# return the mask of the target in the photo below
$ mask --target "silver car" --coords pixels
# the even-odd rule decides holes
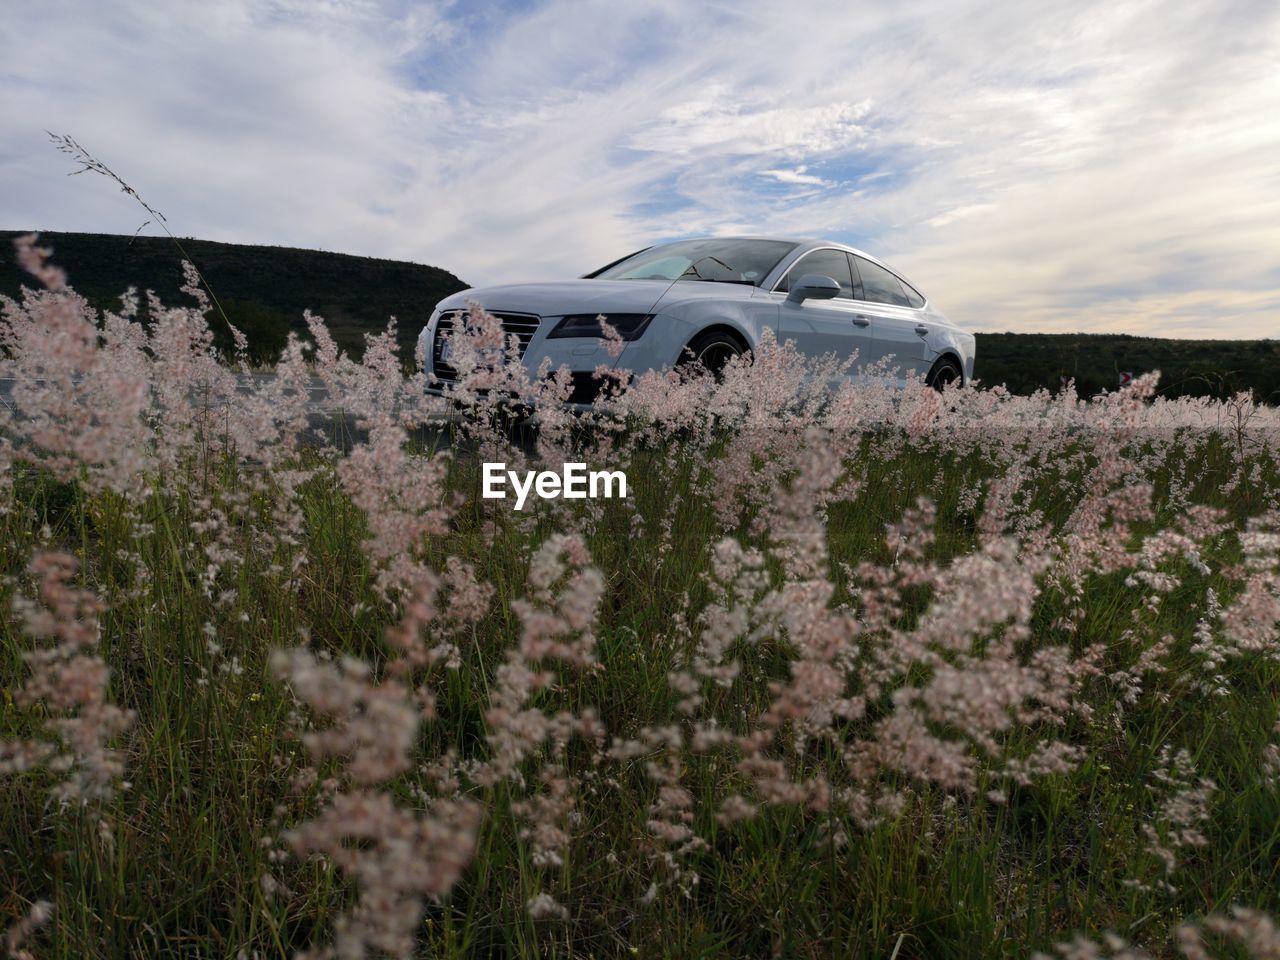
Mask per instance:
[[[450,332],[465,320],[468,302],[478,302],[518,339],[522,365],[532,372],[549,359],[551,370],[567,365],[573,376],[572,404],[591,405],[601,387],[593,372],[601,365],[638,374],[695,362],[715,371],[731,358],[754,349],[767,329],[781,342],[793,341],[801,354],[845,358],[857,351],[857,367],[880,363],[902,382],[914,373],[936,387],[970,381],[974,372],[975,340],[936,309],[918,287],[874,257],[856,249],[828,241],[766,238],[722,237],[679,241],[647,248],[573,280],[493,286],[463,291],[440,302],[419,337],[419,354],[435,391],[446,387],[458,375],[450,363]],[[603,315],[625,342],[616,359],[605,348],[599,317]]]

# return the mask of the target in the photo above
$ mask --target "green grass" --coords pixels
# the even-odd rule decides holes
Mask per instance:
[[[695,798],[695,826],[709,846],[689,859],[701,880],[687,895],[667,887],[642,905],[653,874],[642,839],[654,788],[635,761],[600,771],[580,744],[566,752],[568,771],[581,780],[578,824],[563,868],[536,868],[510,814],[511,786],[488,788],[475,858],[450,896],[431,907],[420,937],[422,956],[963,958],[1025,955],[1079,931],[1111,930],[1159,946],[1177,921],[1236,903],[1280,909],[1280,795],[1261,780],[1258,760],[1276,722],[1280,668],[1264,658],[1227,664],[1231,696],[1208,700],[1184,686],[1197,667],[1187,647],[1203,608],[1204,578],[1180,564],[1185,583],[1143,630],[1178,637],[1167,671],[1121,712],[1106,682],[1089,687],[1096,720],[1075,719],[1066,734],[1088,757],[1074,772],[1013,790],[1005,804],[918,787],[902,811],[836,849],[815,842],[831,819],[792,808],[766,808],[753,820],[722,827],[713,814],[739,777],[723,754],[686,755],[682,781]],[[349,883],[315,863],[270,864],[260,839],[314,811],[317,797],[288,786],[302,756],[288,721],[290,698],[266,667],[270,649],[296,643],[303,628],[317,648],[375,659],[394,612],[374,595],[358,512],[323,474],[302,491],[307,563],[298,582],[273,569],[284,553],[269,537],[271,507],[264,501],[236,515],[230,542],[241,559],[217,581],[235,595],[220,607],[200,588],[203,536],[190,531],[202,495],[223,503],[247,488],[235,467],[153,494],[130,521],[112,495],[92,495],[31,469],[18,475],[9,513],[0,518],[0,566],[6,603],[43,527],[81,560],[83,580],[110,600],[102,634],[116,701],[138,711],[126,744],[130,787],[101,811],[58,810],[49,804],[43,772],[0,779],[0,927],[43,897],[56,901],[56,919],[38,939],[42,957],[287,955],[325,938],[353,892]],[[616,502],[588,527],[588,543],[607,584],[598,625],[601,670],[539,694],[534,704],[548,713],[594,705],[611,737],[681,721],[667,677],[683,650],[672,618],[706,604],[710,546],[721,534],[678,449],[653,449],[650,462],[633,464],[634,494],[640,525]],[[480,537],[480,523],[497,509],[475,498],[477,465],[462,458],[449,483],[469,499],[449,535],[430,545],[433,560],[463,556],[496,591],[492,609],[473,634],[461,669],[438,675],[438,718],[425,728],[423,759],[449,746],[468,757],[483,754],[485,699],[495,668],[519,627],[511,602],[524,595],[531,548],[565,521],[549,513],[523,530],[508,522],[491,546]],[[864,482],[856,501],[832,505],[827,531],[832,578],[843,589],[844,565],[890,561],[883,529],[924,496],[939,504],[938,536],[930,555],[945,564],[976,545],[975,516],[962,507],[960,490],[997,472],[982,456],[912,447],[886,453],[872,434],[849,460]],[[1160,746],[1186,746],[1200,774],[1216,781],[1208,846],[1185,854],[1174,894],[1141,892],[1123,881],[1160,876],[1138,829],[1160,799],[1148,788]],[[1055,627],[1064,597],[1048,586],[1037,602],[1032,643],[1105,644],[1109,668],[1133,662],[1138,642],[1122,635],[1141,621],[1144,592],[1108,574],[1088,578],[1085,615],[1069,638]],[[767,707],[770,681],[785,678],[789,657],[777,644],[742,650],[743,681],[716,696],[709,709],[731,726]],[[1232,457],[1219,443],[1200,451],[1188,471],[1198,501],[1222,507],[1237,525],[1262,508],[1262,491],[1220,494]],[[11,704],[30,644],[10,615],[0,636],[0,679],[6,692],[0,737],[21,736],[37,718]],[[1042,467],[1033,503],[1059,526],[1081,494],[1081,467],[1065,459]],[[533,922],[524,909],[531,894],[550,887],[571,913],[568,922]],[[680,497],[668,550],[659,551],[660,522],[674,494]],[[1206,560],[1215,571],[1238,558],[1230,537]],[[269,900],[258,883],[262,873],[274,874],[292,893]],[[225,655],[211,658],[201,630],[214,623]],[[133,550],[150,580],[131,590],[133,562],[117,553]],[[1271,492],[1280,486],[1274,461],[1266,460],[1262,477]],[[1234,583],[1216,574],[1208,579],[1226,598]],[[242,673],[222,672],[228,656],[239,657]],[[414,774],[395,786],[408,803]],[[830,754],[811,761],[836,770]]]

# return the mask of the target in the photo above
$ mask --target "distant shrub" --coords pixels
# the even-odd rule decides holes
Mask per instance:
[[[285,349],[291,328],[289,318],[282,312],[253,301],[240,299],[223,299],[221,304],[227,320],[246,337],[248,344],[248,359],[255,364],[275,363]],[[219,318],[215,317],[209,322],[216,333],[216,343],[225,356],[231,357],[234,353],[234,339]]]

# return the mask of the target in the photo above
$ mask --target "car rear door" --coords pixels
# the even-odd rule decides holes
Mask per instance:
[[[774,290],[780,300],[779,341],[793,340],[801,353],[812,357],[833,353],[842,361],[848,359],[856,350],[858,355],[855,365],[863,364],[871,347],[871,322],[857,300],[858,293],[848,254],[832,247],[810,251],[795,262]],[[840,284],[840,296],[829,300],[810,299],[797,303],[786,299],[792,283],[807,274],[816,274],[832,278]]]
[[[899,368],[899,377],[912,372],[923,377],[928,371],[931,360],[927,351],[926,340],[930,331],[930,324],[918,308],[925,302],[914,290],[904,285],[894,274],[878,264],[859,256],[852,256],[853,267],[864,301],[856,305],[870,320],[871,342],[868,353],[869,360],[886,361],[890,369]]]

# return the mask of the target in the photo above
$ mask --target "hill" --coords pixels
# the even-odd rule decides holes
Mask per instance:
[[[445,269],[407,262],[292,248],[183,239],[182,244],[206,279],[233,323],[244,329],[260,359],[276,353],[289,329],[304,330],[303,311],[309,309],[325,318],[338,344],[360,354],[363,333],[382,330],[392,314],[397,318],[402,355],[409,358],[416,335],[439,300],[468,286]],[[72,286],[96,306],[119,309],[118,296],[129,286],[154,290],[164,303],[183,303],[181,257],[170,238],[77,233],[42,232],[41,243],[54,249],[54,260],[67,270]],[[12,241],[24,231],[0,231],[0,292],[15,297],[20,285],[33,282],[14,262]]]
[[[1280,404],[1280,340],[1176,340],[1117,334],[1046,334],[978,333],[976,374],[985,385],[1005,384],[1013,393],[1027,394],[1043,386],[1056,391],[1063,377],[1074,379],[1081,395],[1089,396],[1118,385],[1120,374],[1161,371],[1159,393],[1165,397],[1204,396],[1223,398],[1251,388],[1259,399]]]
[[[410,359],[416,335],[437,301],[468,286],[448,270],[412,263],[292,248],[186,240],[182,243],[210,283],[231,320],[247,332],[259,359],[275,355],[289,329],[303,330],[302,313],[307,307],[324,317],[340,345],[359,355],[364,333],[383,329],[390,315],[396,315],[402,356]],[[1246,388],[1272,403],[1280,402],[1280,340],[1174,340],[1116,334],[1045,334],[979,333],[977,375],[985,385],[1005,384],[1012,392],[1026,394],[1042,387],[1057,391],[1063,377],[1075,379],[1082,396],[1116,387],[1120,373],[1162,372],[1160,392],[1165,396],[1202,395],[1225,397]],[[129,285],[153,290],[166,302],[182,302],[180,257],[169,238],[45,232],[41,242],[54,248],[56,261],[67,269],[74,287],[98,306],[116,308],[119,294]],[[31,281],[12,261],[12,239],[19,231],[0,231],[0,293],[16,295],[20,284]]]

